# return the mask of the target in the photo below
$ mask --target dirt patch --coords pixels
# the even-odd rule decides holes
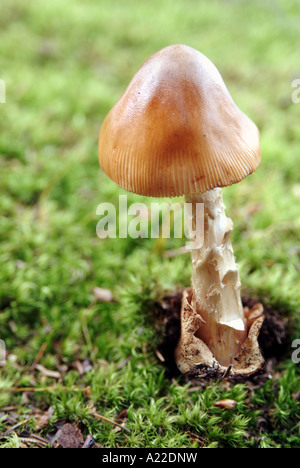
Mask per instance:
[[[288,339],[289,335],[286,317],[283,310],[274,308],[269,305],[263,305],[265,319],[259,337],[259,344],[263,355],[265,359],[265,364],[262,370],[255,374],[247,378],[255,385],[260,385],[268,379],[273,367],[277,364],[287,351],[289,341]],[[156,321],[160,329],[162,336],[162,341],[158,348],[159,353],[164,357],[164,364],[170,377],[176,377],[180,375],[174,359],[174,352],[180,336],[180,316],[182,291],[166,296],[157,307],[156,314]],[[186,378],[192,381],[195,377],[207,380],[211,379],[228,378],[228,376],[220,373],[217,369],[209,369],[205,366],[200,366],[196,373],[190,373]],[[242,300],[244,307],[249,307],[250,309],[257,304],[263,302],[259,299],[248,296],[244,296]]]
[[[174,357],[174,352],[180,336],[180,317],[182,296],[182,292],[178,291],[177,293],[164,297],[160,304],[158,304],[155,316],[156,322],[162,336],[161,344],[159,345],[158,350],[164,358],[164,364],[171,377],[175,377],[181,374],[177,367]]]
[[[265,359],[275,359],[279,361],[286,352],[288,347],[289,339],[288,341],[289,332],[288,334],[287,318],[283,309],[276,309],[268,305],[264,305],[264,322],[259,337],[259,343]],[[242,298],[244,307],[246,306],[250,308],[259,302],[260,300],[246,296]]]

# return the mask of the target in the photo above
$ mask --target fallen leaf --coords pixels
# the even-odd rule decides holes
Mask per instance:
[[[218,407],[230,410],[236,409],[235,408],[237,404],[238,403],[234,400],[228,399],[222,399],[215,403],[214,404],[215,407]]]
[[[70,423],[66,423],[63,428],[58,431],[52,443],[54,448],[81,448],[84,442],[84,439],[80,430],[77,426],[71,425]]]
[[[93,293],[94,297],[97,301],[104,302],[108,303],[113,302],[114,299],[112,293],[109,289],[105,289],[97,287],[96,286],[93,290]]]
[[[49,407],[49,409],[45,412],[42,414],[36,415],[35,418],[35,430],[38,430],[43,429],[49,425],[50,419],[54,413],[54,409],[53,407]]]

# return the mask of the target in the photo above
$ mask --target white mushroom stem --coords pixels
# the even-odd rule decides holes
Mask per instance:
[[[204,241],[202,247],[191,250],[192,260],[192,283],[194,302],[194,307],[206,323],[200,327],[196,334],[210,349],[219,363],[224,366],[229,366],[240,351],[241,346],[247,337],[247,325],[241,300],[241,285],[230,239],[230,235],[233,225],[232,221],[226,217],[221,189],[217,188],[200,195],[191,194],[186,197],[186,202],[193,204],[192,232],[195,238],[195,228],[200,225],[196,221],[196,203],[204,203]],[[196,238],[200,238],[200,234],[196,234]]]

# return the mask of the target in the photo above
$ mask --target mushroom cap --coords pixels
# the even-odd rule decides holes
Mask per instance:
[[[147,196],[160,197],[169,197],[192,193],[202,193],[214,188],[228,186],[240,181],[255,171],[261,161],[259,138],[259,132],[256,126],[236,105],[231,97],[219,72],[210,60],[201,53],[188,46],[178,44],[169,46],[152,55],[138,70],[124,93],[106,117],[100,130],[99,143],[99,162],[104,172],[118,185],[128,191]]]

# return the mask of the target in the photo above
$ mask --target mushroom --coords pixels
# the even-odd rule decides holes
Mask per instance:
[[[193,372],[200,375],[204,368],[217,373],[226,371],[229,367],[232,374],[251,374],[260,368],[263,363],[257,340],[264,314],[256,314],[254,319],[249,319],[242,305],[240,279],[230,239],[230,233],[233,227],[232,221],[226,217],[221,188],[237,183],[255,171],[261,160],[258,129],[252,121],[238,109],[230,95],[219,72],[210,60],[201,53],[190,47],[178,44],[169,46],[152,55],[138,70],[125,92],[104,120],[99,137],[99,161],[104,172],[119,186],[131,192],[146,196],[159,197],[185,196],[187,202],[193,205],[192,228],[196,227],[196,203],[204,204],[204,244],[191,250],[192,262],[192,287],[183,291],[181,318],[181,335],[175,354],[177,365],[183,373]]]

